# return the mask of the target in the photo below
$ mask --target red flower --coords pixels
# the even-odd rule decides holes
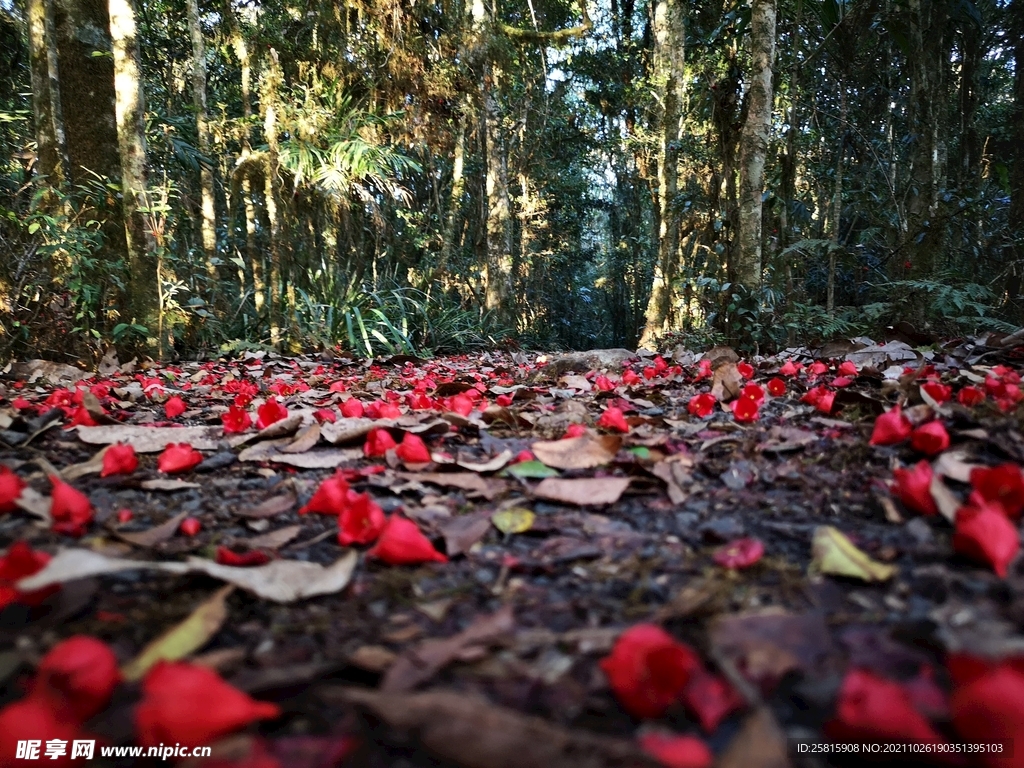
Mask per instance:
[[[838,368],[837,372],[840,376],[849,377],[856,377],[858,374],[857,366],[851,361],[844,361]]]
[[[709,734],[713,733],[725,717],[744,706],[744,700],[732,686],[721,677],[700,669],[693,673],[682,694],[682,701],[688,710],[695,715],[704,731]]]
[[[780,368],[779,373],[786,376],[794,376],[800,372],[802,366],[798,367],[792,360],[789,360]]]
[[[800,398],[800,402],[812,405],[817,407],[822,398],[826,396],[829,392],[828,388],[823,383],[810,389]]]
[[[736,365],[737,371],[743,379],[748,379],[752,378],[755,372],[754,368],[749,363],[741,362]]]
[[[350,397],[341,405],[341,412],[344,417],[349,418],[359,418],[363,416],[365,411],[363,404],[360,400],[354,397]]]
[[[966,407],[973,407],[984,401],[985,397],[985,393],[979,388],[972,386],[966,386],[958,392],[957,399],[960,404]]]
[[[879,416],[876,420],[869,443],[873,445],[891,445],[899,443],[907,439],[911,434],[913,429],[909,421],[903,414],[900,405],[896,405],[893,409]]]
[[[182,662],[159,661],[148,673],[142,683],[143,700],[135,709],[135,721],[138,743],[143,746],[154,746],[164,743],[208,744],[257,720],[277,718],[281,711],[276,705],[257,701],[223,681],[217,673],[211,669]]]
[[[388,402],[382,402],[378,404],[377,412],[374,418],[395,419],[401,417],[402,413],[401,409],[395,404]]]
[[[927,460],[922,460],[909,469],[895,469],[892,489],[897,498],[910,510],[926,515],[933,515],[938,514],[938,509],[930,491],[930,487],[933,477],[932,467]]]
[[[626,369],[623,374],[622,379],[622,384],[628,387],[641,383],[641,377],[631,369]]]
[[[262,430],[271,425],[287,417],[288,413],[287,408],[280,403],[274,396],[270,396],[257,410],[257,420],[256,425],[258,430]]]
[[[184,413],[187,408],[186,404],[179,396],[175,395],[168,399],[164,404],[165,415],[167,419],[174,419]]]
[[[501,394],[496,397],[496,405],[503,407],[508,407],[512,405],[513,401],[513,396],[506,394]]]
[[[348,506],[348,496],[350,488],[348,483],[338,472],[322,482],[307,504],[298,510],[299,515],[311,512],[333,515],[340,515]]]
[[[229,408],[227,412],[221,415],[221,418],[225,434],[232,434],[244,432],[252,426],[252,419],[249,413],[243,408],[233,404]]]
[[[1024,758],[1019,739],[1024,730],[1024,674],[1003,664],[954,689],[950,702],[951,720],[958,734],[967,741],[980,744],[1001,743],[1005,748],[1017,741],[1015,751],[1010,758],[1005,754],[981,752],[977,753],[979,763],[990,768],[1021,768],[1024,764]]]
[[[713,559],[717,564],[730,569],[739,569],[748,567],[758,562],[764,554],[764,544],[756,538],[747,537],[734,540],[715,552]]]
[[[261,550],[252,550],[242,553],[237,553],[230,549],[224,546],[218,546],[216,550],[215,559],[218,564],[237,567],[253,567],[265,565],[270,562],[272,558],[265,552]]]
[[[51,476],[52,491],[51,495],[52,501],[50,513],[53,520],[52,531],[78,537],[82,536],[85,532],[86,527],[93,519],[93,509],[88,497],[76,489],[65,483],[55,476]]]
[[[117,519],[119,523],[123,524],[131,521],[134,517],[133,512],[129,509],[125,508],[117,511]]]
[[[947,449],[950,444],[950,437],[941,421],[931,421],[913,430],[911,434],[911,445],[917,451],[930,456],[938,454]]]
[[[348,503],[338,519],[339,532],[338,537],[339,543],[346,546],[352,544],[369,544],[379,537],[387,524],[387,520],[381,507],[374,502],[366,492],[361,494],[352,494]]]
[[[313,416],[320,425],[326,422],[335,423],[337,419],[336,413],[333,409],[321,408],[314,411]]]
[[[367,557],[378,558],[392,565],[413,564],[433,561],[440,562],[447,562],[447,558],[436,550],[431,543],[422,533],[414,522],[394,514],[386,523],[375,546],[366,552]]]
[[[385,455],[387,451],[397,447],[396,443],[387,430],[380,428],[373,428],[367,435],[366,441],[363,448],[364,455],[367,457],[375,457]]]
[[[929,395],[936,403],[941,404],[945,403],[950,399],[952,392],[951,387],[935,381],[928,381],[921,385],[921,389]]]
[[[713,374],[710,360],[704,359],[698,363],[698,371],[693,381],[699,381],[705,378],[710,378]]]
[[[782,397],[786,392],[787,388],[785,382],[777,377],[768,381],[767,386],[768,392],[774,397]]]
[[[1019,548],[1019,535],[1016,527],[1010,522],[1001,505],[996,502],[987,502],[973,494],[969,504],[960,508],[957,512],[955,520],[955,531],[952,543],[955,551],[977,560],[989,563],[1000,577],[1006,577],[1009,564],[1015,557]]]
[[[0,514],[11,512],[17,509],[16,501],[20,496],[26,485],[17,474],[5,465],[0,465]]]
[[[660,717],[682,694],[693,673],[700,669],[701,665],[697,655],[687,646],[677,641],[655,624],[638,624],[625,631],[617,640],[610,655],[599,662],[617,698],[627,712],[638,718]]]
[[[855,380],[849,377],[841,376],[835,378],[830,382],[832,387],[843,388],[850,386],[853,382]]]
[[[194,517],[186,517],[180,524],[179,529],[181,533],[187,536],[192,537],[198,534],[201,529],[201,523],[199,519]]]
[[[396,454],[400,460],[409,464],[417,464],[428,463],[432,460],[429,450],[423,440],[417,435],[410,433],[405,433],[401,443],[396,447]]]
[[[567,427],[566,431],[562,437],[562,439],[570,439],[582,436],[586,434],[587,430],[584,425],[577,423],[572,423]]]
[[[597,422],[597,426],[610,430],[622,432],[629,432],[629,426],[621,409],[613,406],[607,408]]]
[[[825,725],[825,733],[834,741],[851,742],[940,743],[944,741],[921,713],[915,709],[906,690],[897,683],[877,676],[871,672],[861,669],[851,669],[846,675],[840,689],[834,719]]]
[[[470,397],[463,393],[450,398],[447,406],[450,411],[457,413],[467,418],[473,412],[473,401]]]
[[[812,376],[818,376],[822,375],[828,371],[828,366],[820,361],[816,361],[809,366],[808,371]]]
[[[69,429],[78,426],[98,426],[96,421],[84,406],[78,406],[71,414],[71,420],[65,429]]]
[[[642,735],[639,739],[640,747],[644,752],[653,757],[667,768],[710,768],[713,762],[713,755],[705,743],[699,737],[688,735],[671,735],[652,732]]]
[[[1019,467],[1012,463],[1005,463],[992,468],[977,468],[970,471],[970,482],[976,492],[987,501],[998,501],[1010,517],[1019,517],[1024,508],[1024,475]]]
[[[65,640],[52,648],[41,660],[29,696],[40,696],[49,701],[65,703],[81,724],[106,707],[121,677],[116,656],[106,644],[95,638],[83,635],[76,635]]]
[[[647,366],[642,370],[642,374],[645,379],[650,380],[654,378],[657,374],[657,371],[654,366]]]
[[[764,389],[758,384],[752,382],[745,385],[741,393],[740,397],[749,398],[753,400],[759,408],[762,405],[765,395]]]
[[[179,443],[177,444],[168,444],[158,458],[157,463],[158,471],[168,474],[174,474],[189,471],[203,461],[203,454],[187,443]]]
[[[828,414],[832,411],[832,409],[836,395],[835,391],[825,390],[814,404],[815,408],[819,411]]]
[[[109,446],[104,454],[100,478],[118,474],[131,474],[138,468],[138,459],[134,448],[129,444],[118,443]]]
[[[708,393],[704,393],[693,396],[689,401],[687,407],[688,412],[692,415],[702,418],[709,416],[713,411],[718,401],[714,396]]]
[[[32,606],[37,605],[59,590],[59,585],[54,585],[30,592],[19,591],[16,585],[18,581],[34,574],[43,569],[51,558],[50,554],[32,550],[27,543],[19,541],[11,545],[5,555],[0,558],[0,610],[14,602]]]
[[[612,391],[615,387],[614,383],[605,375],[600,375],[595,378],[594,385],[599,392],[605,392]]]
[[[758,419],[759,415],[759,409],[756,401],[748,397],[740,397],[730,403],[730,407],[737,422],[751,422]]]
[[[45,760],[45,766],[73,766],[83,761],[78,760],[72,761],[70,757],[72,740],[83,738],[72,713],[54,708],[51,703],[40,698],[30,696],[7,706],[0,711],[0,764],[6,767],[18,764],[30,764],[26,761],[15,761],[19,742],[34,741],[41,742],[37,757]],[[55,759],[47,758],[44,749],[46,741],[62,740],[68,747],[63,755]]]

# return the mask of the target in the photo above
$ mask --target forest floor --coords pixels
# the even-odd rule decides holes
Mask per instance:
[[[709,765],[742,768],[842,764],[841,748],[858,765],[871,745],[902,744],[892,763],[936,760],[904,745],[995,741],[1023,730],[1024,715],[1006,715],[1002,698],[970,688],[996,661],[1024,654],[1024,571],[1016,562],[1017,521],[971,533],[965,504],[1009,520],[1024,502],[1019,468],[993,492],[979,468],[1024,464],[1016,352],[989,339],[915,348],[901,341],[844,343],[743,362],[730,348],[639,359],[621,350],[544,357],[506,352],[426,361],[404,356],[371,363],[256,353],[208,363],[125,365],[110,357],[93,373],[42,361],[14,363],[0,379],[0,462],[14,472],[0,475],[0,608],[0,707],[21,699],[43,654],[70,635],[89,635],[109,644],[125,677],[107,706],[74,728],[109,745],[185,740],[214,745],[224,762],[182,760],[183,766],[451,766],[511,768]],[[187,659],[280,711],[217,726],[216,701],[180,694],[190,712],[143,736],[138,704],[154,694],[138,682],[159,659]],[[22,568],[9,553],[15,541],[53,557]],[[944,764],[1021,766],[1023,742],[1015,757],[994,762],[963,753]],[[342,547],[338,532],[368,542]],[[977,714],[998,725],[978,731]],[[893,477],[904,466],[924,475]],[[96,757],[110,765],[139,761]]]

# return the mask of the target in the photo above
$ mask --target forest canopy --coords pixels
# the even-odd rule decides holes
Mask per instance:
[[[680,0],[390,0],[293,3],[289,0],[3,0],[0,17],[0,356],[95,357],[111,344],[165,358],[270,345],[284,349],[339,347],[349,353],[444,352],[506,345],[548,349],[725,342],[749,349],[878,332],[899,322],[924,335],[1014,329],[1023,322],[1024,196],[1024,0],[764,0],[687,3]]]

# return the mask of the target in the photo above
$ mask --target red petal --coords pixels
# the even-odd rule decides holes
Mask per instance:
[[[953,547],[955,551],[977,560],[988,563],[1000,577],[1005,577],[1010,564],[1016,555],[1019,548],[1019,534],[1017,529],[1004,513],[1000,505],[990,502],[961,507],[956,514]]]
[[[745,362],[739,362],[736,366],[737,371],[743,379],[748,379],[752,378],[755,372],[753,366]]]
[[[647,733],[640,737],[639,742],[642,750],[656,759],[668,768],[710,768],[713,762],[713,755],[705,743],[697,737],[686,735],[679,736],[656,733]]]
[[[911,437],[911,444],[915,451],[929,455],[935,455],[947,449],[950,444],[950,437],[941,421],[931,421],[913,430]]]
[[[360,400],[354,397],[350,397],[341,405],[341,412],[344,417],[349,418],[359,418],[363,416],[365,411],[363,404]]]
[[[251,567],[264,565],[270,562],[272,558],[267,553],[260,550],[252,550],[242,553],[237,553],[226,547],[222,546],[218,546],[216,552],[216,562],[222,565],[238,567]]]
[[[692,675],[682,695],[682,701],[689,711],[695,715],[704,731],[709,734],[714,732],[725,717],[744,706],[744,700],[726,680],[701,669]]]
[[[39,697],[27,697],[0,710],[0,754],[4,766],[29,765],[37,762],[49,766],[74,766],[85,761],[70,759],[70,747],[72,740],[84,738],[72,712],[55,710],[51,703]],[[37,760],[14,761],[19,741],[41,741]],[[57,759],[50,759],[45,756],[45,743],[50,740],[63,740],[68,746],[65,754]]]
[[[23,480],[5,465],[0,465],[0,513],[4,513],[11,512],[17,509],[16,501],[20,496],[26,485]]]
[[[1016,464],[1010,463],[1005,463],[992,468],[978,468],[971,470],[970,481],[976,492],[985,500],[999,502],[1011,517],[1018,517],[1024,509],[1024,475]]]
[[[372,457],[383,456],[388,450],[396,448],[397,445],[389,433],[384,428],[373,428],[367,435],[363,450],[366,457]]]
[[[175,395],[167,400],[164,405],[165,414],[167,419],[173,419],[184,413],[187,408],[186,404],[179,396]]]
[[[447,562],[447,558],[435,549],[429,540],[422,533],[414,522],[394,514],[387,522],[375,546],[366,552],[367,556],[378,558],[390,564],[415,564],[432,561]]]
[[[1024,752],[1021,748],[1020,737],[1024,730],[1024,675],[1004,665],[984,674],[967,684],[957,687],[950,700],[950,709],[954,728],[965,741],[981,744],[1002,744],[1004,752],[1009,753],[1008,747],[1013,745],[1012,757],[984,752],[978,752],[979,763],[992,768],[1021,768],[1024,764]]]
[[[192,537],[198,534],[201,529],[201,523],[196,517],[187,517],[180,524],[179,529],[184,535]]]
[[[396,454],[402,461],[412,464],[428,463],[432,460],[429,450],[424,442],[419,436],[409,433],[405,433],[403,437],[402,442],[396,449]]]
[[[910,510],[926,515],[933,515],[938,514],[938,509],[930,491],[930,487],[933,477],[932,468],[928,461],[922,460],[910,469],[894,469],[894,482],[892,490],[898,499]]]
[[[304,514],[311,512],[333,515],[339,515],[346,509],[348,502],[349,483],[338,473],[323,481],[307,504],[298,510],[299,514]]]
[[[692,674],[700,668],[700,660],[689,647],[677,641],[655,624],[640,624],[632,627],[619,636],[610,655],[601,660],[600,664],[617,699],[628,712],[638,718],[659,717],[680,697]]]
[[[141,746],[155,746],[161,743],[208,744],[257,720],[277,718],[281,712],[276,705],[257,701],[226,683],[211,669],[182,662],[161,661],[150,670],[142,684],[144,698],[135,711],[136,735]]]
[[[17,602],[27,605],[37,605],[59,590],[59,584],[29,592],[22,592],[17,589],[16,583],[21,579],[34,574],[43,569],[51,558],[50,554],[32,550],[27,543],[19,541],[12,544],[4,556],[0,558],[0,609],[11,603]]]
[[[346,546],[352,544],[368,544],[377,539],[387,524],[387,520],[380,506],[373,501],[366,492],[353,497],[338,519],[339,531],[338,537],[339,543]]]
[[[715,552],[713,558],[716,563],[726,568],[737,569],[749,567],[759,561],[764,553],[764,545],[760,540],[748,537],[735,540]]]
[[[840,690],[836,708],[835,719],[826,724],[825,729],[827,735],[833,740],[848,742],[857,741],[911,743],[939,743],[944,741],[932,727],[925,717],[913,707],[908,693],[897,683],[880,677],[863,669],[852,669],[847,673]]]
[[[76,536],[84,535],[86,526],[93,520],[93,509],[90,501],[83,493],[60,480],[55,476],[51,476],[52,492],[51,516],[53,520],[52,529],[56,532]]]
[[[879,416],[876,420],[870,440],[870,445],[890,445],[899,443],[907,439],[913,430],[911,424],[902,413],[901,407],[898,405],[889,411]]]
[[[625,432],[629,432],[629,426],[621,409],[613,406],[606,409],[598,421],[597,426],[607,429],[616,431]]]
[[[79,635],[68,638],[54,647],[41,659],[31,691],[31,695],[42,695],[50,699],[54,697],[66,703],[79,722],[84,722],[106,707],[115,688],[121,680],[117,659],[112,650],[104,643],[93,637]]]
[[[287,417],[288,413],[287,408],[282,405],[274,396],[270,396],[257,410],[257,429],[261,430]]]
[[[100,476],[105,477],[118,474],[130,474],[138,468],[138,459],[134,448],[129,444],[118,443],[108,447],[104,454]]]
[[[190,470],[203,461],[202,453],[194,449],[187,443],[179,443],[177,444],[168,444],[158,458],[157,463],[158,471],[168,474],[181,473]]]

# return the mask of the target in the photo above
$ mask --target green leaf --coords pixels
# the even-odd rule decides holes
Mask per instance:
[[[558,472],[539,461],[535,460],[518,463],[508,468],[505,472],[515,477],[526,479],[540,479],[559,476]]]

